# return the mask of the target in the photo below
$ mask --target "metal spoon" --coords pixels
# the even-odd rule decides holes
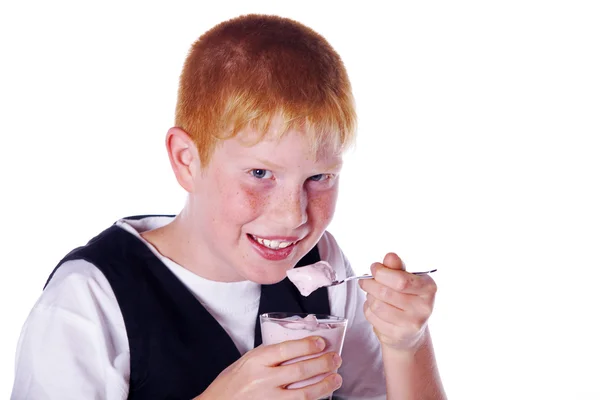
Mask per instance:
[[[330,286],[335,286],[348,281],[355,280],[365,279],[369,279],[373,278],[373,276],[368,274],[364,274],[366,275],[348,277],[348,278],[341,280],[337,281],[333,281]],[[432,273],[438,270],[434,269],[429,271],[415,272],[411,272],[411,274],[416,275],[420,275]]]

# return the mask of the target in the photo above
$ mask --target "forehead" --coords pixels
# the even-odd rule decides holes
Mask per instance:
[[[323,163],[330,163],[337,160],[341,162],[342,152],[334,135],[318,138],[309,135],[304,131],[292,128],[282,132],[278,126],[273,126],[264,133],[249,127],[240,130],[234,137],[222,141],[220,146],[225,154],[234,157],[246,157],[259,156],[264,159],[273,159],[309,162],[318,164]]]

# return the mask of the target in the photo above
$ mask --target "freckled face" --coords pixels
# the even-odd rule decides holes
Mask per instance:
[[[290,131],[279,141],[266,138],[254,146],[248,147],[247,142],[254,134],[250,131],[241,131],[238,137],[224,141],[215,151],[208,166],[196,179],[194,192],[190,197],[190,204],[194,216],[196,237],[208,261],[219,274],[211,279],[226,281],[249,280],[264,284],[275,283],[285,278],[285,272],[292,267],[315,245],[333,218],[338,191],[338,178],[342,163],[341,154],[327,154],[323,150],[316,160],[310,155],[307,141],[300,132]]]

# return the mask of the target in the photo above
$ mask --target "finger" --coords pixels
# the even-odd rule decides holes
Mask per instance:
[[[421,325],[425,324],[431,315],[433,309],[433,305],[426,302],[418,296],[410,295],[404,295],[409,298],[402,310],[378,299],[369,294],[367,297],[368,308],[376,315],[383,320],[394,325],[408,324],[415,325]]]
[[[371,310],[368,303],[365,303],[364,310],[365,317],[369,323],[373,326],[373,329],[378,333],[390,337],[394,337],[396,333],[396,326],[388,322],[384,321]]]
[[[336,373],[332,373],[319,382],[309,385],[299,389],[291,389],[283,390],[282,396],[279,398],[286,399],[299,399],[297,398],[315,399],[322,398],[330,394],[341,387],[342,383],[342,377]]]
[[[341,358],[336,352],[329,352],[316,357],[295,362],[277,367],[273,371],[275,381],[282,385],[288,385],[325,374],[329,374],[335,372],[340,366],[342,362]]]
[[[309,337],[297,340],[292,340],[270,345],[260,347],[256,349],[257,351],[255,356],[259,359],[261,364],[267,366],[276,366],[286,361],[300,357],[318,353],[324,350],[326,344],[323,338],[316,336],[311,336]]]
[[[387,253],[385,257],[384,256],[383,265],[384,265],[389,268],[393,269],[402,270],[406,270],[405,264],[404,263],[399,256],[395,253]]]
[[[375,279],[365,280],[359,283],[361,287],[367,294],[367,299],[370,296],[401,310],[413,312],[427,312],[428,308],[432,308],[435,298],[434,294],[429,296],[425,295],[418,295],[402,292],[398,292],[387,286],[378,282]]]
[[[403,297],[401,292],[397,292],[390,287],[379,282],[373,279],[363,280],[359,282],[360,287],[367,293],[367,297],[372,296],[397,308],[402,309],[406,306],[406,301]],[[413,295],[407,295],[410,296],[415,296]]]
[[[419,323],[415,321],[406,321],[399,325],[392,324],[384,320],[373,312],[369,306],[365,302],[364,311],[365,317],[371,325],[383,344],[406,347],[414,345],[413,341],[418,340],[421,336],[427,325]]]
[[[433,295],[437,292],[437,287],[432,277],[426,274],[422,275],[415,275],[405,271],[388,268],[384,265],[380,263],[374,263],[371,267],[371,271],[375,281],[385,285],[398,292],[423,296]]]

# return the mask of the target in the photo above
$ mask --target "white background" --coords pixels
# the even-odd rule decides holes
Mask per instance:
[[[431,324],[440,370],[450,399],[600,399],[599,337],[600,199],[600,13],[596,1],[501,1],[404,2],[393,9],[387,2],[367,1],[354,4],[322,0],[315,2],[52,1],[3,2],[0,9],[0,210],[2,217],[0,300],[3,318],[0,351],[0,398],[8,398],[12,387],[14,353],[20,330],[47,277],[62,256],[123,216],[147,213],[178,213],[185,195],[174,180],[163,145],[165,132],[172,125],[178,75],[189,46],[198,36],[218,22],[247,12],[272,13],[297,19],[324,35],[345,60],[354,88],[360,118],[358,147],[347,157],[337,214],[331,228],[359,274],[389,251],[398,251],[412,271],[435,267],[439,291]]]

